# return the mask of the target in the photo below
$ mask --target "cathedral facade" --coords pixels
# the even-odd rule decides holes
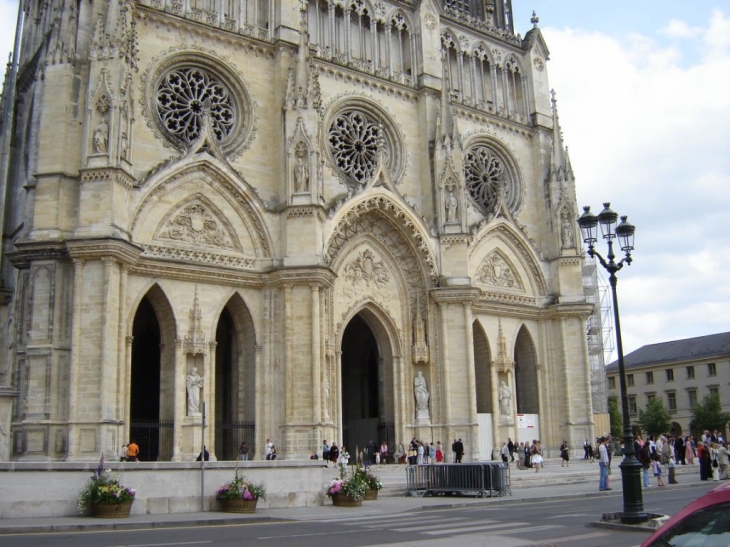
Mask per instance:
[[[3,239],[0,332],[0,459],[88,460],[115,456],[134,438],[143,460],[182,461],[194,459],[204,443],[217,459],[236,459],[243,440],[258,459],[271,438],[281,459],[306,458],[327,439],[354,449],[371,441],[394,448],[414,437],[449,447],[457,437],[466,445],[466,461],[490,458],[503,441],[535,439],[526,423],[537,423],[543,447],[556,451],[563,439],[576,448],[594,433],[585,323],[593,308],[583,295],[574,180],[547,77],[548,50],[535,18],[524,38],[514,32],[510,0],[139,0],[22,2],[15,61],[8,70],[3,97]]]

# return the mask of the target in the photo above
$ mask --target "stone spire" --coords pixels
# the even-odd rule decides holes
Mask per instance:
[[[450,94],[451,90],[450,76],[447,64],[448,62],[448,54],[446,50],[442,49],[442,72],[443,76],[442,83],[442,90],[440,114],[437,127],[437,138],[439,142],[447,148],[447,153],[454,146],[459,147],[460,143],[456,121],[454,117]]]
[[[557,106],[556,94],[554,90],[551,90],[551,98],[553,117],[553,140],[551,164],[551,173],[555,173],[559,179],[565,172],[566,162],[564,152],[564,147]]]

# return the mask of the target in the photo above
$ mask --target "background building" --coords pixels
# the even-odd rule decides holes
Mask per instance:
[[[692,409],[708,395],[718,394],[724,411],[730,410],[730,332],[642,346],[624,357],[630,415],[633,422],[638,419],[638,411],[644,409],[649,400],[655,397],[661,398],[672,416],[673,424],[672,434],[685,435],[697,433],[689,430]],[[608,394],[620,397],[618,371],[618,362],[612,362],[606,368]]]
[[[232,459],[244,439],[259,458],[268,437],[283,458],[305,458],[326,439],[362,446],[370,440],[387,443],[463,439],[468,459],[488,458],[502,440],[540,437],[550,451],[564,439],[576,448],[593,435],[592,382],[584,327],[593,307],[583,294],[574,179],[547,79],[548,50],[535,18],[524,38],[514,32],[510,2],[215,0],[25,1],[18,27],[21,48],[7,75],[3,98],[2,157],[3,242],[0,311],[0,413],[6,432],[3,458],[81,460],[116,454],[131,436],[141,445],[141,459],[178,461],[194,458],[200,450],[203,413],[207,416],[205,443],[214,457]]]

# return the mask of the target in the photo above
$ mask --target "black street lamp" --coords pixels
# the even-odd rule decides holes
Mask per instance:
[[[626,264],[630,265],[632,261],[631,252],[634,247],[634,239],[635,227],[627,221],[627,216],[621,216],[621,222],[617,225],[619,215],[610,209],[610,203],[605,202],[603,211],[597,216],[590,212],[590,207],[584,206],[584,212],[578,220],[584,242],[588,245],[588,254],[592,257],[597,257],[600,263],[609,273],[609,280],[612,291],[614,316],[618,356],[619,374],[624,434],[623,442],[624,448],[624,459],[619,465],[622,475],[624,511],[621,515],[621,522],[627,524],[635,524],[647,521],[648,516],[643,507],[641,476],[642,465],[636,457],[633,432],[630,423],[627,390],[616,287],[617,283],[616,273]],[[600,223],[602,237],[608,242],[608,253],[605,260],[594,248],[597,239],[597,228]],[[621,249],[626,256],[616,264],[613,243],[616,237]]]

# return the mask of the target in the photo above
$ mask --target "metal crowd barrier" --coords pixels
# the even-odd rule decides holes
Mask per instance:
[[[478,497],[487,497],[511,495],[510,484],[510,473],[509,464],[501,462],[475,462],[475,463],[420,465],[410,465],[406,468],[407,474],[407,490],[410,495],[416,497],[422,497],[428,495],[474,494]]]

